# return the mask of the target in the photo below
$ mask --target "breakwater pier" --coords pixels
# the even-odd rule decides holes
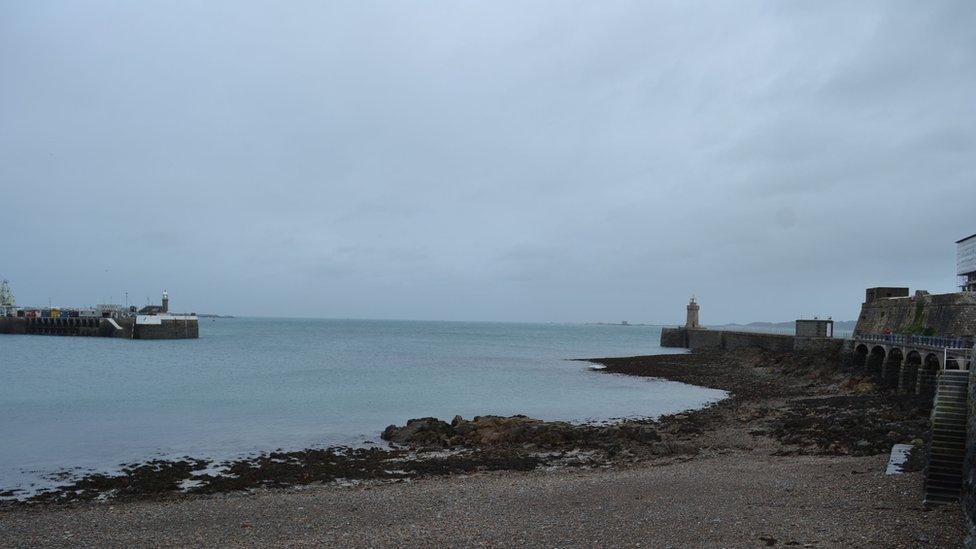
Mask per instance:
[[[78,308],[66,307],[17,307],[7,281],[3,281],[0,287],[0,334],[97,337],[106,337],[132,339],[194,339],[199,337],[199,323],[196,313],[174,314],[169,312],[169,295],[164,290],[161,305],[150,304],[140,309],[115,305],[102,305]]]
[[[841,349],[849,345],[845,339],[741,331],[713,330],[697,328],[676,327],[678,328],[662,328],[660,343],[662,347],[680,347],[692,350],[716,350],[733,351],[738,349],[755,348],[784,352],[795,351]]]

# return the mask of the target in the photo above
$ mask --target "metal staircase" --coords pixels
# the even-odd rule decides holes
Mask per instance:
[[[941,370],[938,375],[936,392],[932,415],[932,435],[925,477],[925,504],[940,504],[953,503],[959,500],[962,484],[963,462],[966,449],[969,371],[964,370]]]

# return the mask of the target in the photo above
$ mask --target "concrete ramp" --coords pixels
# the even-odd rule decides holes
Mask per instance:
[[[132,322],[125,319],[120,320],[113,318],[100,318],[99,334],[103,337],[132,338]]]
[[[895,444],[892,449],[885,473],[887,475],[896,475],[904,473],[903,468],[913,448],[913,446],[909,444]]]

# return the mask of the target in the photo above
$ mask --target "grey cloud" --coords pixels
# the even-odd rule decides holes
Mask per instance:
[[[187,309],[258,315],[516,320],[679,320],[689,294],[700,295],[704,322],[790,319],[804,312],[851,318],[866,284],[904,284],[942,292],[952,290],[953,240],[972,233],[976,140],[976,11],[969,2],[779,2],[768,4],[696,2],[494,2],[485,4],[196,2],[98,2],[10,3],[0,9],[0,229],[12,236],[0,257],[0,275],[10,278],[21,302],[91,303],[103,296],[154,295],[164,287]],[[87,222],[70,231],[61,223],[80,217]],[[67,272],[50,264],[85,266]]]

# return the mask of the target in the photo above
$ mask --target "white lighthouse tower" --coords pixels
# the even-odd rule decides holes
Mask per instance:
[[[688,329],[695,329],[700,328],[699,319],[699,305],[697,304],[695,296],[693,295],[690,300],[689,304],[687,306],[687,316],[685,328]]]
[[[168,293],[165,289],[162,294],[162,299],[161,304],[163,313],[169,313],[169,298]]]

